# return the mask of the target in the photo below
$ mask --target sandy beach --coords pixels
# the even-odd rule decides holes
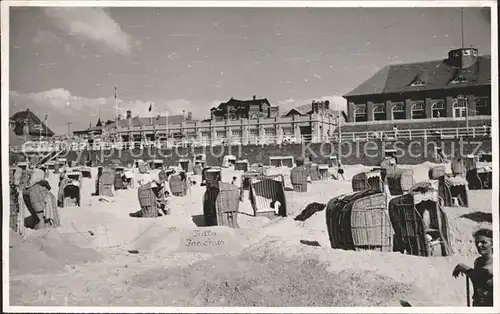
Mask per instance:
[[[471,265],[477,256],[472,239],[472,232],[481,226],[491,225],[491,190],[470,190],[470,207],[445,207],[449,222],[453,255],[448,257],[419,257],[392,253],[343,251],[331,249],[325,219],[325,211],[318,212],[306,221],[294,221],[294,217],[311,202],[326,202],[339,195],[352,191],[350,178],[355,174],[371,168],[358,165],[345,167],[345,180],[316,181],[309,185],[309,193],[286,192],[288,217],[272,219],[238,214],[239,229],[224,227],[198,227],[203,215],[202,198],[205,188],[199,186],[200,176],[191,176],[198,184],[190,187],[187,197],[170,197],[171,215],[156,218],[132,218],[127,215],[140,209],[136,189],[115,191],[112,198],[92,196],[97,170],[92,168],[92,179],[83,178],[81,207],[59,208],[63,226],[57,229],[36,231],[30,229],[23,240],[11,231],[10,242],[10,304],[30,306],[333,306],[398,306],[402,298],[415,305],[434,306],[466,306],[465,278],[454,279],[451,275],[453,267],[461,261]],[[414,168],[416,182],[425,181],[431,162],[414,166],[401,166]],[[222,180],[230,183],[233,176],[241,177],[242,171],[223,169]],[[285,174],[285,183],[290,186],[287,168],[274,168],[271,172]],[[49,181],[56,196],[58,176],[51,173]],[[240,211],[251,205],[240,201]],[[211,241],[212,245],[204,246],[202,241]]]

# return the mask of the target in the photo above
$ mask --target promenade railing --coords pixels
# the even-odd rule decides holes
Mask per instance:
[[[168,139],[152,141],[147,140],[131,142],[101,142],[90,144],[85,140],[78,141],[74,139],[66,141],[55,142],[45,141],[32,141],[24,143],[22,146],[10,146],[10,151],[14,153],[31,153],[56,151],[67,149],[71,151],[92,150],[128,149],[153,147],[158,148],[169,148],[195,146],[196,147],[226,145],[261,145],[305,143],[339,142],[339,138],[338,134],[324,134],[315,136],[273,135],[251,136],[247,138],[240,136],[235,136],[227,138],[219,138],[211,139],[207,138],[195,139]],[[491,138],[491,128],[482,126],[480,127],[469,127],[433,129],[416,129],[394,130],[382,132],[347,132],[341,134],[341,142],[352,142],[374,140],[421,140],[423,139],[434,140],[468,138]]]

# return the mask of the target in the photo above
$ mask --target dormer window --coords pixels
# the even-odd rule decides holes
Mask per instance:
[[[459,75],[453,79],[450,83],[455,84],[463,83],[467,82],[467,80],[463,75]]]
[[[410,86],[421,86],[425,85],[425,82],[424,82],[420,80],[416,80],[418,81],[414,81]]]
[[[411,82],[410,86],[421,86],[425,85],[428,77],[426,73],[423,71],[419,71],[415,77],[414,76],[412,83]]]

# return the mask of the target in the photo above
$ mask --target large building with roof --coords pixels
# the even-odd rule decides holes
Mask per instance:
[[[343,97],[347,100],[348,122],[365,123],[376,121],[394,123],[403,120],[420,121],[430,123],[445,120],[463,120],[472,117],[482,117],[490,119],[491,113],[491,55],[478,55],[478,50],[474,48],[462,48],[449,51],[447,59],[423,62],[389,65],[385,66],[371,77]]]
[[[323,116],[335,118],[339,117],[339,112],[330,108],[330,103],[328,100],[324,101],[317,101],[313,100],[311,103],[305,104],[292,109],[291,109],[282,115],[283,117],[302,116],[307,116],[313,114],[319,114]]]
[[[50,137],[54,136],[54,132],[33,112],[28,109],[24,111],[20,111],[15,113],[10,119],[10,126],[16,136],[20,136],[27,140],[43,137]]]
[[[212,121],[234,120],[247,119],[272,118],[279,116],[279,107],[271,105],[267,98],[259,99],[254,96],[252,100],[239,100],[232,98],[229,101],[222,103],[217,107],[211,108],[210,112]]]

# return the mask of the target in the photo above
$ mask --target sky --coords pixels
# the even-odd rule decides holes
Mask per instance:
[[[117,86],[120,114],[130,108],[134,115],[180,114],[184,110],[192,112],[195,119],[209,118],[209,109],[233,97],[237,99],[266,98],[282,112],[315,100],[331,100],[331,106],[345,107],[343,96],[387,64],[445,59],[448,51],[461,46],[460,8],[152,8],[118,8],[10,7],[10,114],[29,108],[42,117],[48,115],[48,126],[57,133],[67,133],[67,121],[71,121],[73,131],[95,125],[98,115],[103,119],[115,119],[114,86]],[[464,8],[464,45],[478,47],[480,54],[491,54],[491,22],[488,9]],[[152,102],[153,111],[147,111]]]

